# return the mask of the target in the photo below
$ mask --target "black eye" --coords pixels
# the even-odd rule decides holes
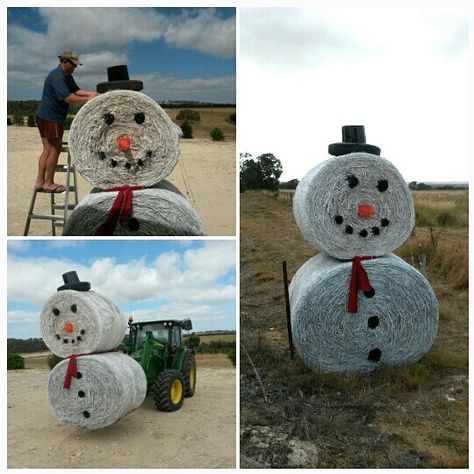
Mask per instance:
[[[346,181],[347,181],[350,188],[352,188],[356,187],[359,183],[358,179],[357,177],[353,175],[349,175],[348,177],[347,175]]]
[[[378,190],[381,192],[383,192],[387,190],[388,188],[388,181],[386,180],[379,180],[377,186]]]
[[[59,316],[60,312],[61,311],[57,308],[55,308],[53,309],[53,313],[55,316]]]
[[[113,114],[111,113],[106,113],[103,115],[104,121],[105,121],[107,125],[111,125],[114,122],[115,118]]]
[[[74,304],[71,306],[71,311],[74,313],[78,312],[77,311],[77,306],[78,305]]]
[[[144,122],[145,118],[145,117],[144,113],[137,113],[136,115],[135,113],[134,119],[136,123],[141,124]]]

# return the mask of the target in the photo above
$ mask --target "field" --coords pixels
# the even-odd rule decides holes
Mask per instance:
[[[198,334],[200,338],[200,342],[209,344],[212,341],[233,342],[237,341],[236,340],[236,334],[234,333],[230,333],[226,334],[203,334],[205,335]]]
[[[221,128],[224,134],[224,139],[230,141],[235,141],[236,131],[236,125],[231,123],[228,119],[231,114],[236,112],[236,108],[202,108],[192,109],[189,110],[197,111],[201,117],[199,122],[190,122],[193,132],[193,138],[204,138],[209,139],[210,137],[209,133],[215,127]],[[176,117],[182,108],[167,108],[165,111],[175,123],[181,124],[183,122],[177,122]]]
[[[369,376],[322,375],[308,371],[296,357],[293,361],[289,356],[281,265],[286,259],[290,279],[301,265],[317,252],[303,240],[294,221],[291,208],[291,195],[285,194],[279,199],[263,192],[246,192],[241,195],[241,356],[241,467],[414,468],[468,467],[468,191],[419,191],[414,193],[418,223],[411,237],[396,253],[418,269],[422,269],[435,290],[440,307],[440,323],[436,341],[430,352],[418,363],[397,369],[386,367]]]
[[[197,356],[197,386],[195,395],[191,398],[186,398],[182,408],[175,413],[157,412],[150,395],[139,408],[122,418],[110,427],[91,431],[71,427],[63,424],[55,418],[48,405],[47,394],[47,383],[49,370],[44,368],[47,354],[30,354],[26,359],[26,370],[8,371],[8,468],[235,468],[235,434],[236,430],[235,397],[235,369],[224,354]]]
[[[197,109],[201,115],[201,121],[193,125],[194,139],[182,139],[180,143],[181,158],[172,173],[167,179],[178,187],[190,202],[202,219],[209,235],[235,235],[235,130],[236,126],[226,121],[235,108],[217,108],[213,109]],[[8,235],[23,235],[23,231],[37,171],[38,158],[42,149],[38,130],[34,127],[7,126],[8,138]],[[51,235],[51,221],[32,220],[29,235]],[[50,195],[39,194],[35,209],[37,213],[50,214]],[[80,200],[89,192],[92,186],[78,174],[78,191]],[[215,142],[210,139],[209,132],[213,127],[219,127],[224,131],[225,141]],[[57,183],[64,184],[65,173],[56,173]],[[166,109],[167,113],[174,119],[180,109]],[[64,152],[60,158],[60,163],[64,163],[66,159]],[[68,131],[63,138],[67,141]]]

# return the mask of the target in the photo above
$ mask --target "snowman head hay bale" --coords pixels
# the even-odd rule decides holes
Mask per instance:
[[[141,405],[145,399],[147,388],[146,376],[141,366],[133,358],[119,352],[86,355],[77,358],[77,375],[72,377],[68,389],[64,388],[64,382],[67,375],[69,361],[65,360],[56,365],[50,374],[48,384],[48,395],[50,406],[57,417],[62,421],[73,426],[91,429],[96,429],[108,426],[115,422],[120,418]]]
[[[344,126],[343,131],[343,142],[329,145],[329,153],[335,156],[313,168],[300,182],[294,195],[293,208],[295,219],[305,239],[321,250],[336,258],[343,259],[350,259],[356,256],[378,256],[386,254],[396,249],[408,238],[413,228],[415,215],[413,201],[410,190],[398,170],[388,161],[380,156],[380,148],[365,143],[364,126]]]
[[[375,291],[373,295],[359,298],[357,313],[348,313],[347,308],[347,291],[351,277],[351,262],[341,262],[322,252],[305,263],[294,276],[290,286],[291,324],[295,348],[306,365],[312,369],[322,372],[362,373],[373,371],[382,364],[398,366],[419,360],[430,348],[436,336],[438,324],[438,306],[435,295],[429,283],[419,272],[394,254],[364,261],[364,267]]]
[[[115,349],[123,339],[126,331],[126,319],[118,306],[109,299],[95,292],[90,290],[90,283],[80,281],[76,272],[72,271],[63,274],[64,284],[45,303],[40,317],[41,321],[41,331],[44,342],[51,351],[61,357],[68,357],[73,355],[105,351]]]
[[[137,81],[129,81],[126,65],[108,68],[109,82],[98,85],[98,90],[104,93],[85,104],[80,110],[72,122],[69,138],[69,143],[72,160],[77,169],[86,180],[93,185],[102,188],[125,185],[134,186],[152,186],[168,176],[175,166],[179,157],[179,139],[182,132],[171,120],[163,109],[151,98],[137,91],[141,83]]]

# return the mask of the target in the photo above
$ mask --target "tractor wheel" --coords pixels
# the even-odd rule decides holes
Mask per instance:
[[[170,412],[180,409],[183,403],[184,397],[184,390],[185,384],[183,376],[178,370],[171,369],[169,370],[164,370],[158,377],[151,389],[151,392],[158,410]]]
[[[188,350],[185,355],[185,358],[183,364],[182,373],[184,378],[185,384],[185,397],[191,397],[194,395],[196,384],[196,364],[194,352],[190,350]]]

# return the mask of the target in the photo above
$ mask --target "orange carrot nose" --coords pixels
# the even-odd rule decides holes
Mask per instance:
[[[357,208],[358,216],[358,217],[363,218],[368,218],[370,217],[376,213],[375,209],[371,206],[367,204],[358,204]]]
[[[74,328],[73,324],[70,322],[66,322],[63,327],[63,330],[68,333],[69,333],[73,332]]]
[[[116,143],[118,148],[122,151],[125,152],[129,151],[129,150],[131,146],[131,138],[126,136],[121,136],[116,139]]]

